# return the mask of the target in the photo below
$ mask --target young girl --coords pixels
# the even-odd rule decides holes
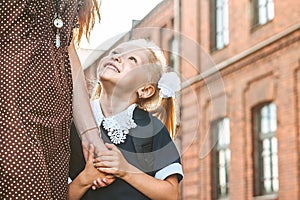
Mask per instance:
[[[174,136],[175,123],[174,112],[174,92],[179,90],[179,79],[174,72],[165,73],[165,61],[162,52],[152,43],[142,40],[133,40],[121,44],[111,51],[109,55],[101,60],[98,70],[99,85],[95,93],[95,98],[91,102],[94,115],[108,150],[104,151],[93,161],[95,168],[102,172],[115,175],[116,179],[113,183],[106,187],[102,187],[96,190],[89,189],[84,195],[82,199],[114,199],[118,200],[151,199],[178,199],[178,184],[183,176],[182,168],[179,154],[172,140]],[[75,180],[70,185],[69,199],[84,194],[83,190],[73,190],[87,180],[80,181],[75,177],[92,169],[85,166],[79,138],[77,134],[73,134],[71,141],[72,153],[70,165],[70,177]],[[158,119],[149,113],[154,113],[162,119]],[[94,182],[90,182],[86,185],[91,186]],[[93,178],[89,180],[97,179],[97,174]]]

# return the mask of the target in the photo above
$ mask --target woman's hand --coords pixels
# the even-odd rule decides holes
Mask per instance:
[[[127,175],[129,171],[131,166],[124,157],[122,153],[120,151],[114,144],[109,144],[107,143],[105,144],[108,149],[109,150],[103,151],[101,152],[99,157],[95,158],[94,161],[94,166],[99,170],[104,173],[111,174],[115,175],[117,177],[122,178]]]

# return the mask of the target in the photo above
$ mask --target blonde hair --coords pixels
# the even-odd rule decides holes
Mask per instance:
[[[96,0],[84,0],[84,5],[80,7],[79,11],[78,16],[79,29],[77,31],[76,40],[77,44],[79,44],[81,40],[83,34],[85,34],[86,37],[89,42],[89,38],[91,30],[93,29],[95,24],[96,18],[98,18],[100,23],[101,18],[100,13],[100,9],[99,9],[101,1],[99,2]]]
[[[166,60],[164,55],[161,49],[156,45],[152,42],[144,39],[139,39],[135,40],[130,40],[125,43],[132,43],[137,46],[141,47],[141,49],[150,51],[149,63],[148,72],[149,70],[148,77],[148,82],[155,87],[155,91],[154,95],[149,98],[145,99],[138,99],[137,105],[141,108],[151,113],[155,116],[159,118],[165,125],[169,132],[173,140],[175,136],[176,115],[175,110],[175,99],[171,97],[167,98],[161,98],[159,94],[158,82],[160,79],[163,73],[167,72]],[[101,85],[99,81],[93,92],[92,99],[96,99],[100,97],[101,89]]]

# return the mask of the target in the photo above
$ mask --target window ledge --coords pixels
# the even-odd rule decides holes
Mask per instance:
[[[272,19],[262,24],[252,24],[251,26],[251,30],[250,28],[251,33],[255,32],[263,27],[264,27],[273,22],[274,19]]]
[[[277,194],[269,194],[271,195],[266,195],[253,197],[253,200],[277,200],[278,198]]]
[[[217,200],[229,200],[231,198],[227,197],[222,197]]]

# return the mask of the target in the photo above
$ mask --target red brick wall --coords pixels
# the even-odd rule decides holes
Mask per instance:
[[[231,138],[230,150],[231,148],[230,195],[231,199],[251,199],[253,195],[252,190],[253,174],[251,116],[251,108],[256,105],[263,102],[274,101],[277,107],[278,123],[277,135],[279,143],[279,172],[280,190],[278,194],[280,199],[299,199],[299,104],[299,88],[300,36],[300,31],[298,31],[288,37],[291,39],[297,39],[297,42],[290,44],[287,43],[288,38],[282,40],[281,49],[274,50],[279,47],[275,44],[252,55],[242,61],[231,66],[221,72],[221,77],[224,83],[224,89],[216,94],[212,91],[208,91],[207,87],[214,89],[210,84],[203,81],[197,84],[198,87],[188,88],[183,92],[182,105],[181,133],[183,142],[183,149],[187,149],[183,155],[183,159],[185,174],[185,178],[183,182],[183,193],[184,199],[210,199],[211,188],[210,163],[210,154],[203,158],[199,158],[199,153],[209,151],[211,148],[208,142],[208,147],[202,147],[203,143],[207,145],[205,138],[209,133],[209,123],[222,115],[230,118]],[[217,99],[223,96],[226,96],[226,108],[220,113],[220,106]],[[266,55],[258,60],[255,59],[269,48],[275,52]],[[193,93],[199,94],[197,101],[191,99]],[[247,65],[242,65],[242,62],[247,62]],[[218,110],[215,113],[212,109]],[[188,91],[194,89],[192,93]],[[221,113],[226,109],[226,113]],[[196,135],[193,130],[197,130]]]
[[[300,94],[300,62],[299,60],[297,69],[295,71],[294,81],[295,87],[295,94],[296,110],[295,109],[296,115],[296,121],[295,123],[297,124],[296,129],[297,139],[297,143],[300,144],[300,131],[299,133],[300,127]],[[297,150],[299,153],[300,151],[300,145],[298,145]],[[299,165],[298,163],[298,167],[299,169]]]
[[[300,89],[300,32],[299,28],[300,18],[300,2],[290,0],[284,1],[275,1],[275,18],[267,24],[255,30],[251,30],[249,11],[250,1],[229,1],[230,23],[230,42],[227,48],[211,53],[209,49],[209,1],[194,1],[182,0],[182,34],[199,45],[193,50],[199,53],[190,57],[192,62],[183,61],[181,67],[182,75],[188,79],[197,76],[197,72],[203,72],[208,69],[212,68],[213,62],[218,64],[233,57],[250,50],[254,46],[285,32],[290,28],[298,26],[295,31],[288,34],[234,62],[226,64],[226,68],[220,70],[215,81],[210,82],[210,78],[202,79],[182,91],[182,108],[181,129],[184,171],[185,177],[182,183],[182,199],[186,200],[201,199],[206,200],[211,198],[211,151],[212,145],[208,139],[210,132],[210,122],[221,117],[228,117],[230,121],[231,140],[230,147],[231,152],[230,175],[230,199],[234,200],[253,199],[253,161],[252,157],[253,149],[252,140],[251,109],[259,103],[273,101],[277,107],[277,116],[278,126],[277,130],[279,165],[279,185],[278,199],[300,199],[299,171],[300,139],[299,131],[300,123],[300,116],[299,112],[300,104],[299,95]],[[185,46],[182,50],[190,51],[190,47]],[[183,52],[184,58],[188,57],[189,53]]]

